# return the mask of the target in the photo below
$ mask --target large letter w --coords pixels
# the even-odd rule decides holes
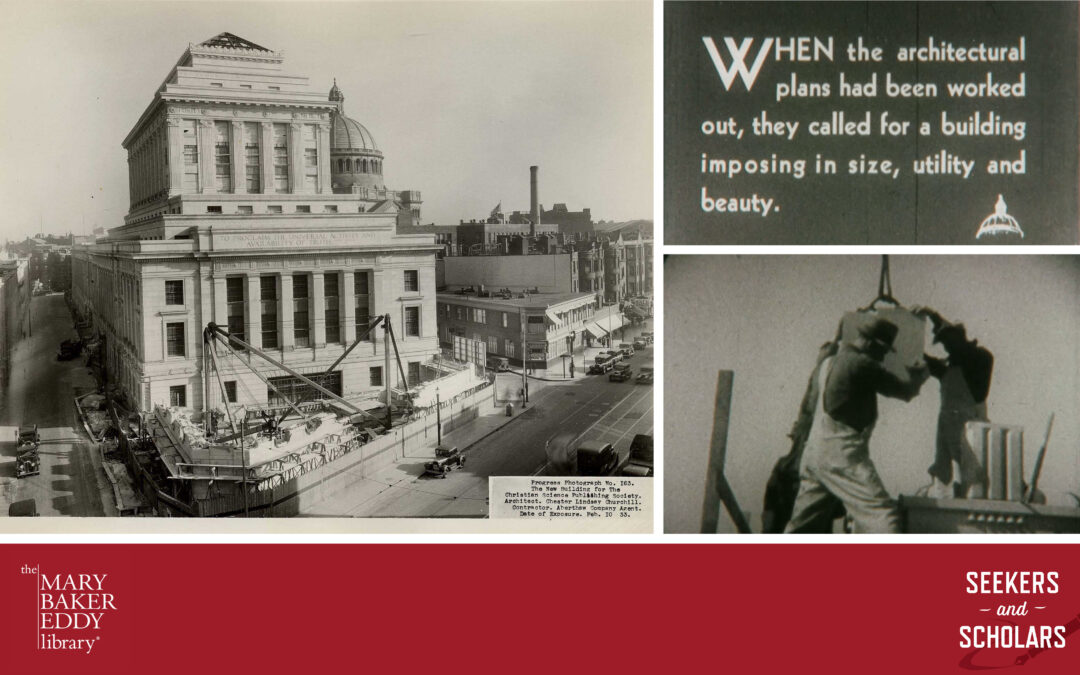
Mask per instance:
[[[702,38],[725,89],[729,90],[737,75],[741,77],[747,90],[751,90],[753,85],[773,42],[773,38],[765,38],[761,48],[749,72],[745,64],[746,56],[753,42],[753,38],[744,38],[740,46],[736,46],[734,39],[730,37],[723,38],[732,60],[732,64],[729,70],[725,65],[711,36]]]

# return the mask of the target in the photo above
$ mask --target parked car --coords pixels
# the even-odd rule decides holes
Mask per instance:
[[[623,355],[617,351],[602,351],[594,357],[594,362],[598,363],[614,359],[615,362],[622,360]]]
[[[654,370],[652,367],[642,367],[640,372],[636,379],[636,384],[646,384],[650,385],[653,384]]]
[[[639,336],[633,339],[633,344],[636,349],[645,349],[649,343],[647,339],[643,337]]]
[[[61,343],[57,356],[57,359],[63,361],[74,359],[81,354],[83,345],[81,341],[65,340]]]
[[[437,476],[444,479],[448,473],[457,468],[463,467],[465,463],[465,457],[462,455],[457,447],[437,446],[435,452],[436,456],[434,460],[426,463],[424,473]]]
[[[603,361],[598,361],[589,367],[588,374],[604,374],[612,371],[616,364],[615,359],[609,358]]]
[[[507,358],[490,356],[488,358],[488,368],[496,372],[505,372],[509,371],[509,363]]]
[[[611,444],[597,441],[586,441],[579,444],[576,455],[578,476],[601,476],[610,475],[617,465],[618,461],[618,455]]]
[[[38,452],[38,448],[40,444],[40,439],[37,424],[20,426],[16,432],[16,478],[40,474],[40,458]]]
[[[643,332],[640,337],[644,338],[651,345],[654,341],[654,332]]]
[[[629,343],[619,343],[619,350],[628,358],[632,357],[635,352],[634,346]]]
[[[641,477],[653,477],[653,439],[651,435],[637,434],[631,442],[628,460],[620,469],[619,475]]]
[[[609,381],[615,381],[624,382],[632,379],[633,375],[632,367],[628,364],[617,364],[609,375]]]
[[[31,517],[38,516],[38,512],[36,508],[36,500],[31,498],[10,503],[8,517]]]

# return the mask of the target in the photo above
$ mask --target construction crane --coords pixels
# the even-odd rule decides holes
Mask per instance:
[[[272,357],[222,328],[213,322],[209,323],[204,331],[204,345],[210,356],[209,363],[217,379],[224,400],[228,399],[218,363],[214,342],[219,342],[242,363],[246,364],[275,394],[287,403],[286,411],[273,423],[276,429],[292,410],[310,427],[319,424],[317,420],[306,414],[299,407],[311,394],[305,394],[295,402],[285,395],[249,361],[240,357],[236,348],[241,348],[305,383],[313,390],[321,393],[357,415],[363,415],[381,422],[389,430],[392,425],[391,390],[389,372],[389,355],[392,347],[401,379],[407,385],[407,381],[398,350],[389,313],[375,318],[370,324],[330,367],[324,372],[329,375],[343,361],[354,348],[367,338],[378,325],[383,325],[386,354],[386,417],[382,420]],[[219,440],[228,441],[244,436],[244,432],[238,429],[227,404],[225,408],[233,434]]]

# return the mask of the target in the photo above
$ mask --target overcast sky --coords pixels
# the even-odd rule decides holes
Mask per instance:
[[[617,220],[652,217],[652,8],[649,2],[470,3],[148,2],[0,2],[0,237],[17,240],[38,231],[87,233],[95,226],[117,227],[129,208],[126,155],[120,144],[189,43],[199,43],[225,30],[285,54],[285,72],[307,76],[314,91],[328,91],[335,76],[346,97],[346,113],[370,129],[386,157],[384,175],[387,188],[421,190],[424,222],[447,224],[485,215],[501,200],[505,211],[529,209],[529,165],[540,165],[540,203],[565,202],[572,211],[591,206],[594,219]]]

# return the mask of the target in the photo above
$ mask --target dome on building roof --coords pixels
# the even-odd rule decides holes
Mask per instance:
[[[351,152],[380,153],[378,147],[370,131],[356,121],[346,116],[344,112],[344,95],[335,81],[329,93],[329,100],[337,104],[337,111],[331,115],[331,134],[330,139],[332,152]]]
[[[339,112],[339,113],[332,115],[331,126],[331,152],[347,151],[370,152],[380,152],[371,133],[361,124]]]

